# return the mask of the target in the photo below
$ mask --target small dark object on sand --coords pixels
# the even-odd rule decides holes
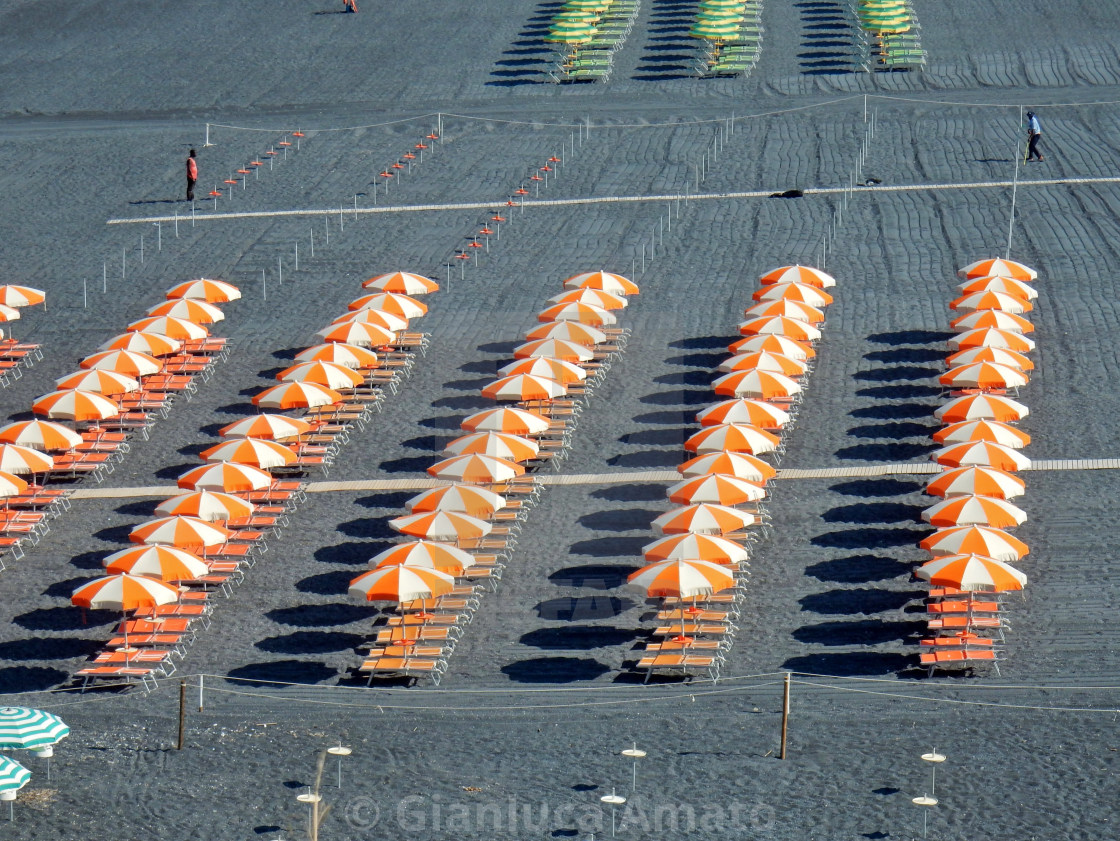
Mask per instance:
[[[877,185],[882,183],[881,179],[879,179],[872,177],[868,177],[864,183],[865,186],[872,186]]]
[[[771,198],[798,198],[804,195],[803,191],[798,189],[792,189],[782,192],[777,192],[770,195]]]

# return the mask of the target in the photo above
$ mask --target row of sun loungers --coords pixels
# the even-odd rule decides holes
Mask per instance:
[[[640,10],[640,0],[608,0],[596,19],[589,19],[586,34],[562,41],[566,49],[558,54],[556,62],[548,71],[549,79],[557,83],[568,82],[601,81],[606,82],[612,73],[614,53],[621,48],[631,30]],[[561,33],[556,33],[556,24],[562,21],[564,14],[563,10],[554,18],[553,35],[550,40],[556,41],[566,37]]]
[[[0,339],[0,386],[7,387],[16,380],[22,378],[24,369],[32,367],[36,361],[42,360],[43,356],[40,346],[36,344],[19,342],[10,339]]]

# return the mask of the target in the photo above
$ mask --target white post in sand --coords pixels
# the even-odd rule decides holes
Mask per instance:
[[[924,807],[932,807],[938,805],[938,800],[933,797],[922,795],[924,796],[912,798],[912,802],[916,805]],[[928,819],[929,809],[923,809],[923,839],[928,838]]]
[[[294,246],[295,250],[294,255],[294,270],[299,271],[299,255],[298,242],[296,242]]]
[[[103,293],[107,293],[107,261],[103,261]]]
[[[612,787],[612,794],[604,796],[600,798],[601,802],[608,804],[610,807],[612,822],[612,837],[616,836],[615,807],[626,803],[626,798],[616,794]]]
[[[342,758],[351,755],[353,749],[343,746],[340,742],[337,746],[333,746],[327,749],[327,753],[337,757],[338,762],[337,787],[341,790],[341,778]]]
[[[267,288],[266,271],[262,268],[261,274],[262,276],[262,289],[263,299],[267,302]]]
[[[936,795],[936,771],[937,765],[945,761],[947,757],[937,752],[936,747],[932,752],[921,755],[921,759],[931,764],[931,770],[932,774],[931,781],[931,787],[930,791],[932,797]]]
[[[632,787],[631,791],[633,796],[636,792],[636,776],[638,760],[647,756],[646,752],[637,748],[635,741],[632,748],[621,751],[621,755],[627,757],[632,758],[633,762]]]

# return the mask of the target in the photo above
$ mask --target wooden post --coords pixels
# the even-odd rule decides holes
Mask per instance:
[[[183,678],[180,683],[178,735],[177,750],[182,750],[184,742],[185,716],[186,682]]]
[[[783,705],[781,728],[780,759],[785,761],[786,757],[788,725],[788,720],[790,708],[790,698],[791,674],[787,672],[784,678]]]

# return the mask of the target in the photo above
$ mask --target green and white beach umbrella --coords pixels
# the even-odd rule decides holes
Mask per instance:
[[[23,766],[4,756],[0,756],[0,793],[17,791],[27,784],[31,777],[31,772]]]
[[[2,707],[0,711],[0,750],[26,749],[39,751],[55,744],[70,734],[70,729],[59,717],[44,711],[21,707]]]

